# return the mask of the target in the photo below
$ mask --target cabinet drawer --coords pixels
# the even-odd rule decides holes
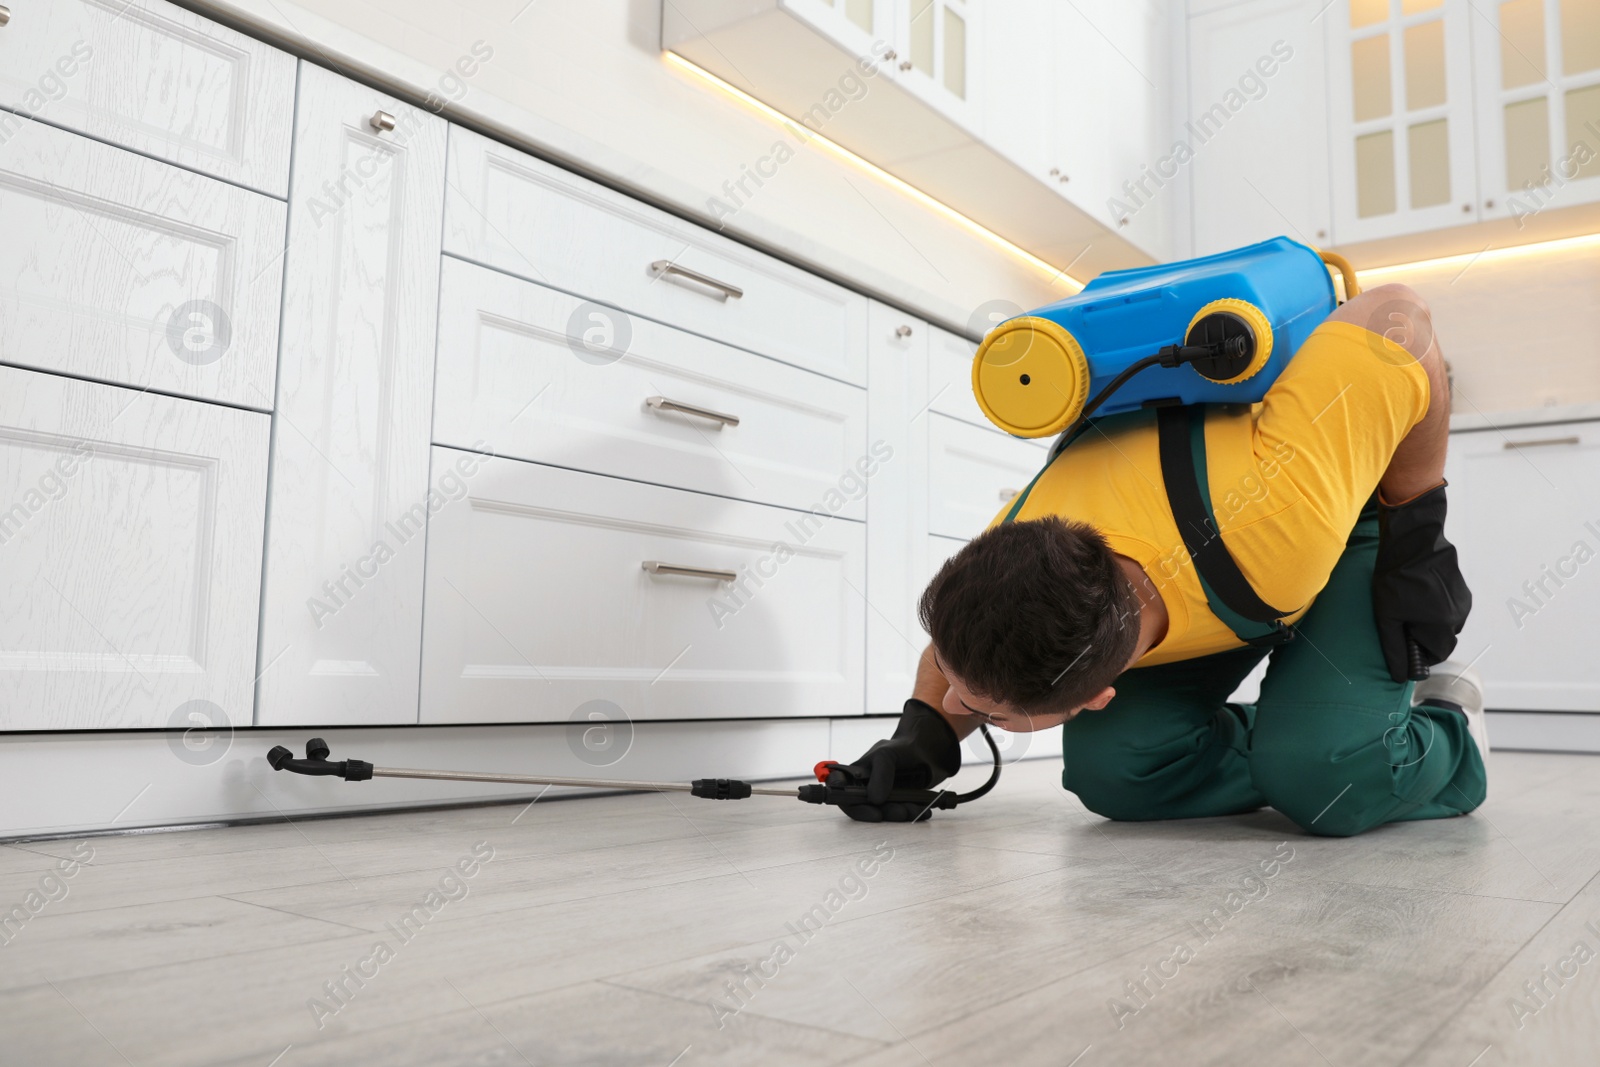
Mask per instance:
[[[0,145],[0,354],[1,362],[264,410],[272,407],[286,215],[282,202],[31,121]]]
[[[935,413],[929,425],[930,458],[929,529],[933,534],[964,539],[975,537],[984,530],[1008,499],[1027,485],[1047,460],[1047,446],[1033,441],[1014,438],[991,429],[984,429]]]
[[[251,723],[269,428],[266,415],[0,366],[0,605],[0,730],[116,729]]]
[[[858,385],[865,383],[866,298],[722,237],[474,133],[452,125],[444,244],[445,251]]]
[[[447,256],[443,271],[434,436],[438,444],[487,450],[502,455],[744,499],[865,519],[863,473],[883,460],[867,453],[864,390]]]
[[[283,198],[286,194],[295,78],[294,57],[161,0],[51,0],[47,3],[13,4],[10,22],[0,32],[0,106]],[[0,131],[13,123],[0,115]]]
[[[584,717],[596,701],[608,701],[632,719],[810,716],[861,713],[863,697],[864,525],[836,518],[823,520],[780,509],[492,457],[479,461],[460,498],[432,516],[428,534],[421,721],[425,723],[560,721]],[[648,573],[641,564],[652,562],[733,574],[736,580]],[[437,473],[469,454],[436,447],[433,470]]]

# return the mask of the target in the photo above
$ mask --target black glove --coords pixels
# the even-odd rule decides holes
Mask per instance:
[[[857,762],[830,773],[830,784],[839,784],[849,778],[866,783],[868,804],[840,805],[847,816],[858,821],[875,822],[923,821],[932,816],[927,805],[886,802],[891,789],[929,789],[958,772],[962,763],[959,740],[949,722],[929,704],[913,698],[908,700],[892,737],[875,743]]]
[[[1409,645],[1417,645],[1416,665],[1427,667],[1449,658],[1470,610],[1473,599],[1459,568],[1455,546],[1445,539],[1443,529],[1447,508],[1444,483],[1401,505],[1379,504],[1380,536],[1372,583],[1374,613],[1382,651],[1391,677],[1398,683],[1413,679],[1413,663]]]

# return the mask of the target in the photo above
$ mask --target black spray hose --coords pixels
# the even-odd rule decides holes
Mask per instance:
[[[828,760],[816,765],[820,784],[795,787],[764,787],[733,779],[701,779],[686,783],[534,776],[481,772],[386,768],[358,760],[328,761],[329,747],[321,737],[308,740],[306,758],[296,758],[287,747],[275,746],[266,756],[273,769],[302,775],[338,777],[351,782],[384,777],[533,785],[566,786],[618,790],[684,792],[696,797],[718,800],[744,799],[754,795],[786,797],[813,804],[850,805],[868,803],[866,785],[845,774],[848,784],[827,784],[833,770],[845,769]],[[998,747],[985,726],[979,726],[994,758],[990,778],[975,790],[961,794],[946,790],[891,789],[887,802],[915,804],[946,810],[982,797],[995,787],[1000,777],[1001,763]]]
[[[1083,431],[1096,410],[1130,379],[1141,371],[1156,365],[1172,368],[1200,359],[1221,356],[1243,356],[1246,351],[1244,337],[1233,337],[1214,345],[1166,345],[1153,354],[1136,361],[1128,366],[1101,389],[1085,406],[1071,426],[1063,433],[1052,450],[1052,457],[1072,443]]]

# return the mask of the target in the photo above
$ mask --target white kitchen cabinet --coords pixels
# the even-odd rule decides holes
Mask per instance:
[[[1547,208],[1560,208],[1600,199],[1600,5],[1591,0],[1515,0],[1491,3],[1479,0],[1472,25],[1477,109],[1479,215],[1485,219],[1508,218],[1524,220]]]
[[[865,297],[477,134],[452,125],[444,248],[455,255],[860,386],[865,381]]]
[[[928,438],[932,331],[925,323],[874,301],[869,320],[869,438],[885,444],[893,453],[868,483],[867,504],[867,710],[869,714],[898,713],[912,690],[918,660],[927,642],[916,615],[916,601],[921,592],[928,544]]]
[[[426,520],[430,505],[429,456],[447,123],[399,101],[307,63],[300,79],[281,364],[275,419],[257,725],[406,723],[416,720]],[[393,129],[377,129],[371,121],[381,111],[393,119]]]
[[[1173,178],[1152,179],[1148,176],[1172,147],[1173,126],[1170,103],[1172,84],[1171,37],[1176,31],[1163,0],[1081,0],[1077,3],[1048,5],[1050,54],[1017,57],[1016,62],[1047,62],[1056,77],[1048,106],[1038,108],[1039,119],[1050,124],[1052,169],[1061,173],[1048,176],[1056,190],[1091,216],[1156,259],[1169,259],[1172,247],[1170,228],[1177,204]],[[1064,264],[1086,250],[1081,246],[1064,248]]]
[[[984,134],[982,100],[987,71],[983,68],[983,19],[988,0],[894,0],[893,74],[909,91],[979,135]],[[889,0],[877,0],[887,6]]]
[[[1180,117],[1176,138],[1193,154],[1186,165],[1193,183],[1193,254],[1206,256],[1284,234],[1314,247],[1334,243],[1329,176],[1324,24],[1333,14],[1310,20],[1304,0],[1248,0],[1190,17],[1188,25],[1189,62],[1188,113]],[[1177,170],[1176,159],[1165,170]]]
[[[63,730],[250,725],[270,419],[263,414],[0,366],[0,604],[0,730]]]
[[[30,120],[0,145],[0,362],[263,410],[273,404],[286,209],[281,201]]]
[[[1446,532],[1458,548],[1462,569],[1474,596],[1473,608],[1454,658],[1472,662],[1484,681],[1487,707],[1498,710],[1600,712],[1600,663],[1587,647],[1600,615],[1600,448],[1600,421],[1457,433],[1451,436],[1448,466],[1450,513]]]
[[[1054,18],[1051,0],[1013,0],[1004,4],[987,4],[983,13],[982,70],[998,73],[984,79],[981,89],[984,140],[1033,177],[1048,184],[1064,186],[1061,160],[1052,157],[1057,145],[1051,126],[1057,109],[1052,95],[1061,76],[1054,62],[1018,62],[1019,42],[1039,42],[1043,35],[1054,32]]]
[[[778,7],[831,38],[843,51],[860,56],[882,55],[882,73],[932,107],[973,132],[981,133],[984,116],[981,101],[983,78],[982,26],[985,13],[977,0],[778,0]]]
[[[1009,437],[988,424],[971,395],[972,343],[874,302],[870,324],[869,437],[889,444],[895,456],[871,480],[868,493],[868,712],[874,714],[897,712],[912,689],[917,662],[928,640],[917,616],[918,600],[939,565],[970,538],[984,530],[1005,499],[1027,484],[1046,460],[1048,443]]]
[[[820,506],[867,452],[865,390],[464,261],[448,258],[443,263],[434,436],[436,443],[798,509]],[[864,520],[865,502],[848,498],[836,514]]]
[[[933,412],[929,417],[929,533],[968,540],[985,530],[1002,506],[1029,483],[1046,462],[1049,439],[1040,441],[1015,438],[993,429],[982,428]]]
[[[962,420],[976,426],[998,431],[982,412],[973,393],[972,382],[972,366],[977,346],[964,338],[934,326],[930,332],[927,403],[930,411]]]
[[[1459,0],[1337,0],[1322,18],[1327,21],[1331,169],[1335,234],[1342,244],[1475,222],[1479,219],[1472,63],[1473,2]]]
[[[10,20],[0,31],[0,107],[279,197],[286,197],[295,79],[294,57],[162,0],[50,0],[42,3],[12,3]],[[27,122],[0,112],[0,142]]]
[[[604,706],[634,720],[853,715],[863,710],[864,526],[860,523],[500,458],[486,458],[465,482],[466,493],[434,514],[429,531],[421,722],[570,722]],[[436,447],[435,471],[475,455]]]

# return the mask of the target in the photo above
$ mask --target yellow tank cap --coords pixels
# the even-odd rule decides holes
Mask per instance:
[[[1028,439],[1060,433],[1078,417],[1086,403],[1091,371],[1081,346],[1071,333],[1053,321],[1033,316],[1024,316],[1005,321],[987,335],[974,357],[972,382],[975,399],[990,421],[1007,433]]]
[[[1247,323],[1255,342],[1253,355],[1249,364],[1238,375],[1225,379],[1213,379],[1219,384],[1238,384],[1252,377],[1262,369],[1270,359],[1273,348],[1273,332],[1270,321],[1262,310],[1247,301],[1233,298],[1223,298],[1212,301],[1201,308],[1191,320],[1185,334],[1185,343],[1200,343],[1192,337],[1196,327],[1203,320],[1216,313],[1230,314]]]

